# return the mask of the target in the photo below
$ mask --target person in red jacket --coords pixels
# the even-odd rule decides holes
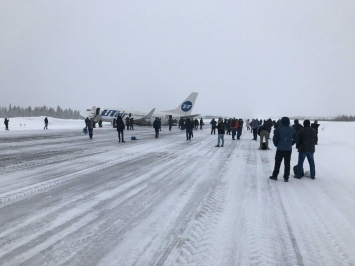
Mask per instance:
[[[232,118],[230,122],[230,127],[232,130],[232,140],[235,140],[236,133],[238,128],[238,121],[234,116],[233,120]]]

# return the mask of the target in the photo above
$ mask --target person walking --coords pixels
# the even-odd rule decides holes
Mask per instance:
[[[158,117],[156,117],[153,123],[153,127],[155,130],[155,138],[158,138],[161,125],[160,126],[160,121]]]
[[[215,136],[215,132],[217,125],[217,123],[214,118],[213,118],[210,123],[211,125],[211,134],[212,136],[212,132]]]
[[[118,135],[118,140],[119,138],[118,142],[121,142],[121,136],[122,138],[122,142],[126,142],[124,140],[124,133],[125,125],[121,116],[118,116],[116,120],[116,124]]]
[[[306,157],[310,166],[311,179],[315,179],[315,166],[314,157],[316,138],[316,130],[310,126],[310,121],[305,119],[303,123],[304,127],[300,129],[297,136],[298,138],[296,145],[296,149],[297,148],[299,153],[298,160],[297,170],[296,173],[295,178],[300,179],[303,175],[304,171],[303,170],[303,164]]]
[[[93,133],[94,123],[93,118],[90,118],[87,126],[89,134],[89,138],[92,139],[93,137]]]
[[[85,128],[87,129],[89,121],[90,121],[88,116],[84,121],[85,123]]]
[[[197,118],[194,120],[191,121],[194,123],[194,129],[197,130],[199,125],[199,122]]]
[[[253,140],[255,140],[256,142],[257,138],[257,134],[259,126],[259,122],[258,119],[252,119],[251,126],[253,134]]]
[[[44,129],[48,129],[48,119],[49,118],[45,117],[44,122],[45,124]]]
[[[7,118],[4,119],[5,129],[8,130],[9,130],[9,119]]]
[[[216,146],[214,147],[220,147],[220,140],[221,142],[221,147],[224,147],[224,143],[225,127],[225,123],[223,122],[223,118],[219,118],[217,127],[218,133],[218,142]]]
[[[278,176],[282,160],[284,160],[284,167],[285,165],[284,174],[284,182],[288,182],[290,171],[290,163],[292,150],[292,146],[297,142],[297,136],[295,131],[290,125],[290,119],[287,117],[283,117],[281,120],[281,126],[276,129],[274,133],[273,140],[275,147],[277,147],[275,158],[275,164],[274,169],[272,174],[269,178],[272,180],[277,180],[277,176]]]

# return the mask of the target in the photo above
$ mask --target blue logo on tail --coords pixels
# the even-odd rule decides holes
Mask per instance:
[[[181,109],[183,112],[187,112],[191,110],[192,108],[192,102],[190,101],[186,101],[181,105]]]

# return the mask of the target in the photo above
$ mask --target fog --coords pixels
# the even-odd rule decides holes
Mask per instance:
[[[26,1],[2,0],[0,6],[0,105],[5,107],[9,105],[62,107],[80,110],[93,106],[123,107],[149,111],[153,108],[164,110],[174,108],[192,91],[200,92],[192,113],[227,115],[239,117],[315,116],[335,116],[339,114],[354,115],[355,53],[354,31],[355,19],[355,1],[343,1],[234,1],[105,1]]]

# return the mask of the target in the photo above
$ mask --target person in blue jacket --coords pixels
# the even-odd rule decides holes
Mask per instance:
[[[284,170],[284,182],[288,182],[289,177],[290,173],[290,163],[292,150],[292,146],[297,142],[297,136],[296,132],[294,128],[290,127],[290,119],[287,117],[283,117],[281,120],[281,126],[276,129],[274,133],[273,140],[275,147],[277,147],[275,158],[275,164],[272,176],[268,177],[272,180],[277,180],[277,176],[278,176],[282,160],[284,160],[285,169]]]

